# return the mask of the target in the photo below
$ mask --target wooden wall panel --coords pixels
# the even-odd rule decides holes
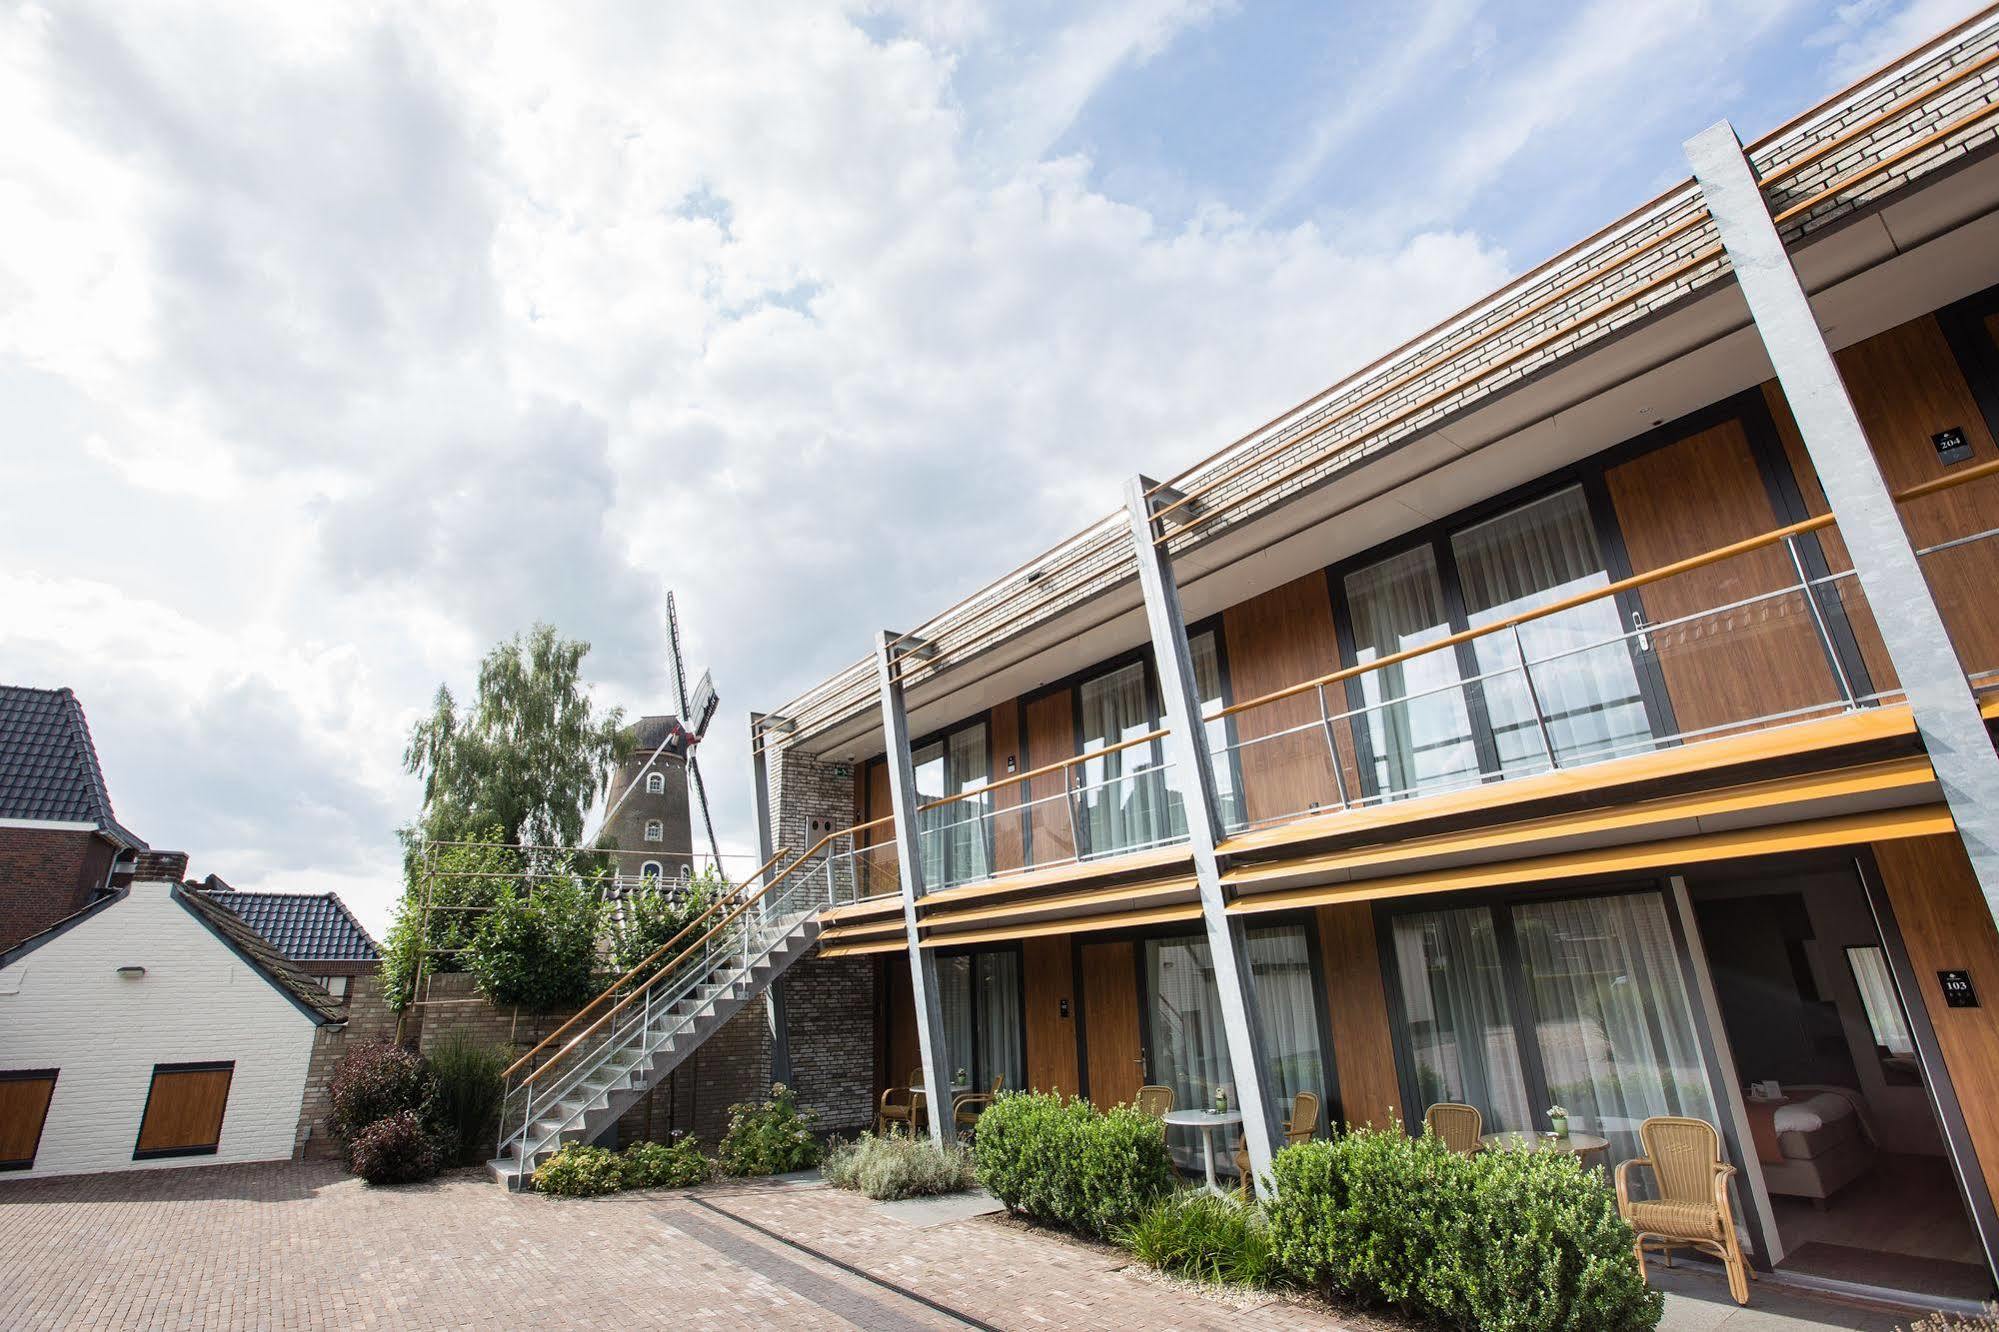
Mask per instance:
[[[1076,737],[1072,691],[1064,689],[1037,699],[1025,705],[1025,744],[1027,769],[1037,768],[1076,755]],[[1030,815],[1028,855],[1032,864],[1045,864],[1072,858],[1076,852],[1071,816],[1063,800],[1056,799],[1033,805]],[[1066,774],[1054,773],[1025,782],[1030,802],[1063,794]]]
[[[0,1075],[0,1167],[22,1167],[31,1165],[36,1155],[57,1076],[53,1071]]]
[[[1895,492],[1947,474],[1952,470],[1999,458],[1999,451],[1935,317],[1927,315],[1838,352],[1836,359],[1887,486]],[[1966,670],[1999,669],[1999,626],[1983,609],[1999,573],[1999,541],[1987,541],[1925,557],[1922,564]],[[1999,477],[1990,477],[1900,506],[1905,529],[1918,547],[1999,526]],[[1813,515],[1827,512],[1823,493],[1780,387],[1773,381],[1763,386],[1806,506]],[[1849,580],[1841,588],[1875,688],[1891,687],[1896,679],[1864,601]],[[1946,466],[1938,460],[1931,436],[1949,428],[1962,428],[1974,455],[1968,462]],[[1822,536],[1831,569],[1851,568],[1843,538],[1835,531]]]
[[[1406,1118],[1401,1102],[1390,1024],[1371,905],[1357,902],[1317,908],[1326,986],[1326,1000],[1341,1104],[1338,1111],[1348,1123],[1385,1127]]]
[[[1023,798],[1023,782],[999,788],[992,796],[994,811],[991,840],[993,869],[997,873],[1020,869],[1024,863],[1024,830],[1018,810]],[[1017,771],[1023,771],[1019,731],[1019,710],[1015,701],[1009,700],[992,709],[989,721],[989,751],[993,780],[1000,780],[1008,775],[1008,761],[1013,759]]]
[[[1780,385],[1772,379],[1761,388],[1807,512],[1816,517],[1829,509]],[[1839,598],[1862,654],[1872,691],[1893,688],[1897,680],[1871,609],[1855,579],[1846,579],[1837,584]],[[1843,572],[1852,569],[1850,554],[1840,531],[1835,527],[1817,533],[1829,572]]]
[[[1027,1018],[1025,1032],[1025,1060],[1029,1087],[1035,1090],[1075,1094],[1080,1088],[1077,1052],[1076,1004],[1071,936],[1057,935],[1023,940],[1023,982]]]
[[[215,1147],[219,1141],[233,1070],[232,1066],[219,1068],[156,1070],[151,1085],[137,1141],[138,1153],[164,1153]]]
[[[1838,700],[1838,689],[1804,598],[1793,594],[1653,633],[1650,641],[1662,668],[1679,729],[1683,733]],[[1644,572],[1781,526],[1740,422],[1727,421],[1609,469],[1606,478],[1634,572]],[[1663,621],[1703,611],[1795,582],[1795,574],[1782,546],[1756,551],[1645,587],[1640,596],[1648,620]]]
[[[1954,835],[1876,843],[1873,849],[1886,892],[1909,955],[1925,1009],[1931,1021],[1989,1189],[1999,1195],[1999,937],[1959,840]],[[1950,1008],[1944,1000],[1937,974],[1942,969],[1968,970],[1982,1006],[1975,1008]]]
[[[921,1063],[920,1048],[916,1028],[912,985],[906,953],[886,955],[883,961],[884,995],[887,1029],[884,1078],[889,1086],[909,1086],[911,1071],[918,1069]]]
[[[1133,1101],[1144,1078],[1143,1054],[1137,992],[1134,945],[1129,941],[1088,944],[1080,950],[1089,1096],[1093,1104],[1104,1107]]]
[[[1340,661],[1325,573],[1320,570],[1226,610],[1223,618],[1232,696],[1240,702],[1337,669]],[[1302,695],[1241,713],[1234,717],[1246,814],[1252,825],[1319,807],[1334,808],[1340,799],[1322,729],[1316,729],[1256,744],[1246,742],[1318,720],[1320,707],[1313,695]],[[1342,721],[1336,728],[1349,792],[1359,791],[1350,726]],[[1336,689],[1328,703],[1334,711],[1343,706],[1344,692]]]

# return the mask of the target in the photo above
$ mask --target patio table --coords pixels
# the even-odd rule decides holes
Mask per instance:
[[[1239,1109],[1222,1112],[1200,1109],[1169,1110],[1162,1118],[1167,1125],[1199,1128],[1202,1134],[1206,1187],[1209,1192],[1219,1195],[1225,1193],[1216,1183],[1213,1133],[1218,1128],[1241,1124],[1243,1117]]]
[[[1591,1156],[1605,1152],[1609,1145],[1608,1140],[1602,1137],[1573,1132],[1558,1138],[1549,1134],[1514,1131],[1484,1134],[1480,1141],[1489,1149],[1515,1150],[1529,1152],[1560,1152],[1576,1156],[1587,1162]]]

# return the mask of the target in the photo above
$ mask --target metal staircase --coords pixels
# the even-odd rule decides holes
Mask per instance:
[[[488,1168],[509,1189],[522,1188],[537,1167],[568,1141],[594,1141],[623,1113],[811,948],[820,931],[819,911],[834,900],[833,873],[795,873],[811,856],[801,857],[761,887],[750,886],[787,853],[782,853],[747,883],[733,890],[508,1070],[497,1153]]]

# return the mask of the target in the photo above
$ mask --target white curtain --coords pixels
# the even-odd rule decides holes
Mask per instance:
[[[945,874],[947,837],[944,825],[949,812],[948,807],[925,810],[920,807],[942,798],[949,790],[945,744],[936,742],[911,752],[917,809],[915,816],[921,870],[927,888],[946,886]]]
[[[988,849],[991,821],[987,816],[991,799],[989,795],[959,801],[935,811],[946,818],[948,854],[948,883],[970,883],[990,876]],[[983,723],[954,733],[949,740],[949,775],[952,795],[977,790],[986,785],[989,771],[986,728]]]
[[[1662,895],[1648,892],[1514,906],[1514,925],[1534,997],[1540,1055],[1551,1098],[1570,1112],[1571,1129],[1608,1138],[1608,1165],[1642,1153],[1636,1132],[1644,1119],[1657,1115],[1687,1116],[1719,1124]]]
[[[968,1079],[974,1063],[974,1033],[972,987],[972,955],[957,955],[937,958],[937,974],[946,1045],[944,1076],[956,1083],[967,1080],[956,1077],[960,1070],[966,1071]]]
[[[1478,764],[1462,689],[1452,689],[1418,698],[1409,697],[1460,680],[1455,651],[1442,648],[1359,677],[1365,702],[1372,709],[1360,719],[1370,742],[1376,790],[1392,799],[1423,789],[1464,784],[1477,778]],[[1432,548],[1425,544],[1350,574],[1344,580],[1359,664],[1365,664],[1444,637],[1450,633]]]
[[[1150,1081],[1172,1087],[1175,1107],[1211,1106],[1217,1087],[1235,1088],[1208,945],[1201,936],[1148,940],[1145,947],[1150,1042],[1147,1074]],[[1302,927],[1282,926],[1250,930],[1245,940],[1270,1067],[1266,1072],[1266,1086],[1279,1120],[1289,1117],[1293,1095],[1302,1090],[1322,1094],[1325,1079],[1317,1010],[1322,997],[1312,981],[1307,940]],[[1201,1142],[1197,1131],[1169,1129],[1169,1141],[1182,1168],[1201,1168]],[[1218,1153],[1231,1151],[1235,1143],[1216,1142]]]
[[[1018,954],[1012,951],[994,951],[975,954],[975,980],[978,987],[980,1026],[975,1090],[986,1090],[995,1076],[1001,1077],[1006,1088],[1019,1089],[1025,1088],[1024,1055],[1021,1022],[1020,966]]]
[[[1211,755],[1223,830],[1238,831],[1246,822],[1235,787],[1233,765],[1227,748],[1228,724],[1225,718],[1205,722],[1206,741]],[[1205,631],[1189,638],[1195,683],[1204,717],[1223,704],[1219,649],[1214,631]],[[1168,825],[1171,837],[1183,837],[1188,833],[1183,796],[1189,776],[1174,769],[1166,773],[1169,806]]]
[[[1520,643],[1532,665],[1533,682],[1556,754],[1563,762],[1649,748],[1650,732],[1629,647],[1621,640],[1604,643],[1622,632],[1616,602],[1605,598],[1520,627]],[[1583,491],[1576,485],[1453,534],[1452,544],[1469,625],[1479,627],[1608,583]],[[1511,633],[1502,631],[1474,641],[1481,675],[1508,672],[1486,680],[1482,686],[1504,770],[1532,770],[1548,766]]]
[[[1538,1120],[1529,1105],[1515,1037],[1514,1021],[1504,984],[1491,909],[1480,907],[1397,916],[1392,927],[1409,1046],[1414,1060],[1421,1105],[1410,1108],[1409,1118],[1416,1123],[1430,1104],[1446,1101],[1478,1107],[1487,1132],[1536,1128]]]
[[[1089,854],[1099,856],[1159,844],[1167,835],[1163,779],[1156,765],[1156,742],[1097,757],[1084,765],[1086,832]],[[1144,734],[1153,729],[1144,665],[1136,662],[1085,683],[1080,692],[1085,754]]]
[[[1875,1042],[1891,1055],[1910,1056],[1915,1052],[1913,1040],[1883,951],[1878,946],[1848,947],[1845,952],[1857,985]]]

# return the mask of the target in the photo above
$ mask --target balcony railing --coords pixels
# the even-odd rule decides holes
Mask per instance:
[[[1854,573],[1830,566],[1816,534],[1836,529],[1830,515],[1799,522],[1305,681],[1213,711],[1205,717],[1228,834],[1592,764],[1870,707],[1902,696]],[[919,838],[930,892],[1052,867],[1112,860],[1185,841],[1184,795],[1155,731],[920,805]],[[1975,688],[1999,686],[1999,646],[1981,647],[1982,594],[1991,587],[1993,528],[1945,537],[1917,547]],[[845,851],[862,897],[897,891],[893,846],[883,831],[880,844]],[[1984,463],[1899,493],[1903,506],[1999,473],[1999,463]],[[1654,620],[1632,609],[1643,595],[1647,607],[1670,608]]]

